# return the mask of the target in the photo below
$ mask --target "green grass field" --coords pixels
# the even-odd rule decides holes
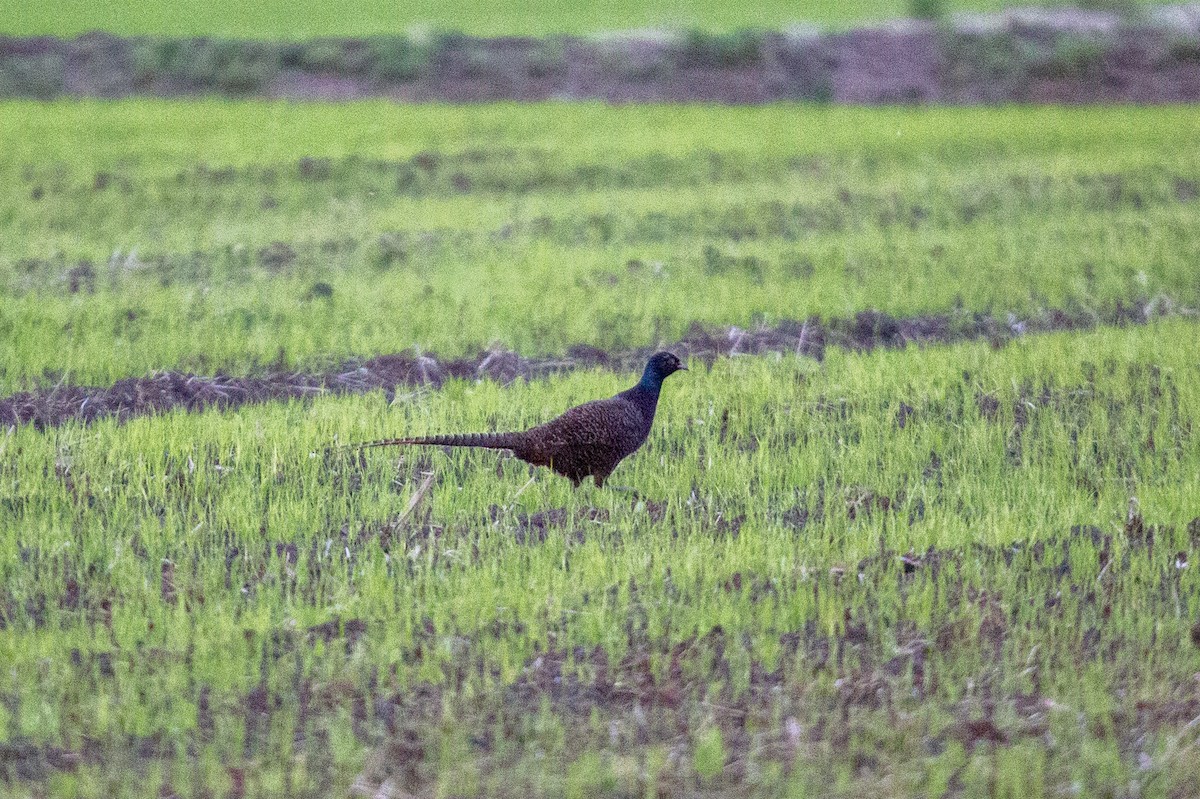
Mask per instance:
[[[456,31],[483,36],[512,35],[587,34],[643,28],[698,28],[716,31],[729,31],[744,28],[774,29],[801,23],[840,27],[910,15],[910,5],[900,0],[837,2],[826,0],[788,3],[777,0],[753,5],[682,2],[631,3],[611,2],[580,6],[544,1],[530,4],[454,5],[438,2],[399,3],[376,0],[337,6],[309,4],[301,9],[278,0],[254,3],[208,2],[185,7],[165,2],[137,3],[127,0],[103,4],[67,0],[43,7],[13,0],[1,0],[0,5],[0,33],[18,36],[49,35],[70,36],[98,29],[125,35],[220,36],[298,40],[312,37],[387,34],[425,28]],[[1001,0],[953,0],[945,4],[948,10],[992,11],[1018,4]]]
[[[55,429],[11,431],[0,443],[0,620],[0,737],[8,783],[56,795],[151,795],[166,786],[182,795],[330,795],[369,763],[421,795],[650,795],[662,784],[687,794],[898,795],[1054,795],[1066,784],[1093,796],[1137,785],[1138,796],[1183,796],[1195,791],[1196,703],[1200,464],[1193,431],[1200,395],[1195,322],[1171,322],[1140,329],[1038,337],[998,350],[979,345],[809,359],[728,359],[668,381],[658,426],[646,448],[614,475],[641,496],[570,486],[545,474],[522,494],[527,468],[489,453],[391,452],[358,457],[320,455],[327,443],[418,430],[520,426],[621,386],[621,378],[598,372],[515,386],[461,383],[387,403],[378,395]],[[403,511],[428,472],[436,477],[414,514]]]
[[[451,380],[442,385],[131,417],[0,427],[0,796],[35,797],[599,797],[924,797],[1197,796],[1200,746],[1200,353],[1200,126],[1193,108],[951,109],[744,108],[569,105],[414,106],[140,102],[0,103],[0,342],[0,401],[23,389],[99,385],[171,368],[235,377],[397,352],[468,356],[498,345],[535,357],[586,344],[612,352],[671,345],[696,322],[721,330],[877,310],[898,316],[993,317],[1009,331],[1054,309],[1085,329],[915,348],[717,357],[667,381],[651,439],[598,491],[488,451],[345,450],[332,445],[406,434],[524,427],[631,384],[635,374],[579,368],[532,381]]]
[[[420,349],[453,358],[499,344],[530,355],[559,353],[572,344],[625,348],[670,343],[694,322],[749,327],[785,319],[844,318],[871,307],[896,315],[982,313],[1003,320],[1052,308],[1102,320],[1119,305],[1165,310],[1200,307],[1200,123],[1188,108],[873,110],[776,106],[760,108],[664,107],[614,108],[597,105],[399,106],[371,103],[326,106],[258,103],[72,102],[0,106],[0,137],[13,144],[0,169],[0,215],[7,237],[0,261],[1,392],[57,383],[100,384],[162,368],[242,374],[273,364],[304,370],[321,360]]]

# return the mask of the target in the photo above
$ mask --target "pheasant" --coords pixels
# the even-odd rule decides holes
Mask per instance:
[[[589,475],[599,488],[621,460],[635,452],[649,436],[663,380],[674,372],[687,369],[673,353],[657,352],[649,359],[641,379],[636,385],[610,398],[586,402],[541,425],[519,432],[449,434],[388,439],[360,444],[359,448],[405,445],[459,446],[511,450],[516,457],[533,465],[546,466],[571,480],[576,488]]]

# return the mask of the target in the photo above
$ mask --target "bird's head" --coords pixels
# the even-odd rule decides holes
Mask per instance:
[[[671,352],[662,351],[653,355],[648,361],[640,384],[644,387],[652,389],[656,391],[660,389],[663,381],[667,377],[677,371],[686,370],[679,358]]]

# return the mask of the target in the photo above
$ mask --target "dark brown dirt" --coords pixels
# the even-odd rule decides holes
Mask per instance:
[[[1113,11],[1068,9],[1020,9],[941,22],[904,20],[846,32],[779,32],[620,34],[604,37],[476,38],[455,34],[441,36],[431,50],[409,51],[410,60],[398,65],[369,55],[383,40],[326,39],[302,44],[227,40],[122,38],[96,32],[73,39],[0,37],[0,86],[8,96],[179,96],[214,94],[342,101],[373,96],[406,101],[476,102],[601,99],[611,102],[690,102],[757,103],[792,99],[853,104],[1043,102],[1176,102],[1200,100],[1200,12],[1195,5],[1155,8],[1134,19]],[[154,64],[156,51],[192,53],[180,63]]]
[[[167,371],[145,377],[124,379],[108,387],[59,385],[52,388],[21,392],[0,399],[0,425],[33,424],[38,430],[72,421],[88,422],[112,416],[120,420],[176,409],[234,408],[244,404],[381,390],[391,394],[401,386],[440,386],[448,379],[488,379],[504,383],[519,379],[527,380],[581,368],[604,368],[626,373],[639,371],[652,350],[648,348],[609,352],[587,345],[571,346],[564,357],[527,358],[510,351],[485,352],[474,358],[441,360],[428,355],[394,354],[344,362],[329,370],[317,372],[273,372],[256,376],[203,376]],[[1097,324],[1097,316],[1050,310],[1032,318],[1005,322],[981,314],[935,315],[900,319],[877,311],[863,311],[851,319],[787,321],[770,328],[747,330],[736,327],[716,331],[694,323],[682,340],[666,347],[682,357],[697,359],[710,366],[719,357],[788,352],[822,359],[828,346],[859,351],[984,339],[997,346],[1027,333],[1090,328]],[[1118,325],[1144,323],[1147,319],[1141,305],[1120,305],[1099,322]]]

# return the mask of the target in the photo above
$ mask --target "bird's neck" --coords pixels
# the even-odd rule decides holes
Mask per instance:
[[[652,419],[655,412],[660,392],[661,382],[651,382],[644,378],[641,382],[621,393],[624,398],[633,403],[640,409],[647,420]]]
[[[644,373],[639,382],[635,388],[651,393],[657,396],[660,392],[663,380],[661,377],[647,369]]]

